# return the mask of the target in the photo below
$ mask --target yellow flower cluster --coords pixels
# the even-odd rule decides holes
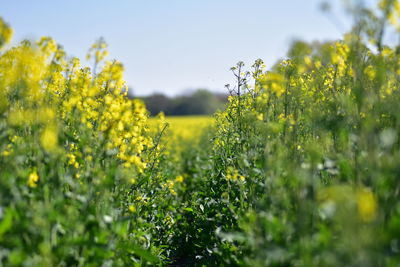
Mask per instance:
[[[278,73],[268,72],[265,74],[261,75],[259,79],[258,78],[259,83],[265,86],[269,87],[274,94],[279,97],[285,92],[285,77]]]
[[[232,181],[245,181],[245,177],[239,173],[239,172],[236,168],[230,167],[228,167],[226,177],[227,180]]]
[[[38,187],[37,186],[37,182],[39,181],[39,177],[36,171],[35,171],[31,173],[30,174],[28,178],[28,186],[32,188]]]
[[[0,16],[0,48],[5,44],[9,42],[10,42],[11,39],[13,34],[12,28],[6,23],[4,21]]]
[[[179,175],[175,178],[175,182],[182,183],[184,181],[184,177],[182,175]]]
[[[49,37],[43,37],[35,45],[28,41],[23,41],[20,45],[5,51],[0,57],[0,110],[6,116],[7,122],[11,128],[18,129],[25,128],[27,133],[33,131],[38,133],[33,136],[38,144],[48,153],[65,153],[67,166],[72,166],[76,169],[81,167],[79,162],[91,162],[99,151],[89,149],[91,142],[105,150],[101,154],[114,157],[123,167],[138,173],[144,172],[148,161],[145,151],[153,146],[152,138],[147,134],[147,112],[143,101],[128,98],[127,93],[128,89],[123,78],[123,65],[116,61],[104,61],[107,54],[105,41],[101,40],[95,43],[89,51],[88,58],[94,58],[95,64],[93,71],[80,65],[80,61],[76,58],[68,59],[62,47]],[[11,30],[0,18],[0,47],[3,42],[8,42],[11,36]],[[1,153],[5,156],[11,152],[7,150]],[[28,135],[21,138],[27,138],[32,136]],[[85,144],[81,143],[84,137]],[[30,187],[35,183],[30,182]]]
[[[162,188],[164,189],[168,189],[170,194],[175,195],[173,196],[177,195],[177,194],[174,188],[175,186],[175,181],[171,180],[168,181],[162,184]]]

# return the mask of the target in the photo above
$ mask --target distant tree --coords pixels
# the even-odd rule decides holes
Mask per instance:
[[[147,108],[152,116],[156,115],[162,111],[167,115],[204,115],[213,114],[217,109],[221,109],[227,101],[227,95],[219,93],[219,94],[211,92],[206,89],[199,89],[195,91],[188,94],[181,95],[171,98],[161,93],[156,93],[146,97],[142,97],[142,99],[145,103]]]
[[[166,112],[165,111],[170,109],[171,103],[171,99],[163,94],[161,93],[155,93],[150,96],[143,98],[144,101],[148,110],[150,111],[151,115],[156,115],[162,111]]]

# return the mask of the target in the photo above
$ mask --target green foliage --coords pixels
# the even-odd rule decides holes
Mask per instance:
[[[256,61],[251,71],[245,71],[243,62],[232,68],[236,81],[234,86],[227,86],[231,94],[226,110],[216,114],[215,129],[207,134],[200,148],[186,155],[184,169],[189,175],[185,193],[191,197],[183,198],[174,232],[176,237],[172,246],[177,264],[263,266],[295,265],[300,266],[396,266],[399,261],[398,247],[398,202],[400,146],[399,139],[399,92],[398,83],[400,78],[398,49],[383,45],[377,32],[371,34],[371,27],[365,27],[366,23],[377,31],[381,31],[392,11],[384,8],[385,12],[363,11],[358,25],[340,41],[321,44],[294,43],[287,59],[277,63],[270,71],[264,71],[262,61]],[[381,18],[376,21],[371,19],[371,14]],[[375,48],[368,46],[367,42],[376,44]]]
[[[384,45],[384,35],[387,23],[398,29],[399,1],[380,1],[379,9],[371,10],[350,8],[357,18],[354,28],[339,41],[309,44],[299,41],[293,44],[286,59],[279,62],[267,72],[261,60],[257,60],[248,72],[242,61],[231,69],[235,78],[235,85],[227,87],[231,95],[226,109],[215,114],[215,123],[196,140],[185,139],[190,133],[172,136],[160,113],[161,124],[150,132],[143,102],[127,99],[127,89],[122,78],[123,65],[116,61],[104,61],[106,45],[101,38],[90,50],[89,57],[94,59],[94,71],[81,67],[77,59],[68,60],[62,48],[49,38],[42,38],[36,46],[26,42],[0,54],[0,265],[59,266],[193,265],[206,266],[399,266],[400,214],[399,194],[400,190],[400,109],[400,57],[399,48]]]

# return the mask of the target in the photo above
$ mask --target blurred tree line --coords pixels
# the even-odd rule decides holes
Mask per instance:
[[[212,114],[219,109],[223,109],[227,101],[228,95],[223,93],[219,93],[211,92],[206,89],[198,89],[189,93],[183,94],[173,97],[166,96],[162,93],[155,93],[149,96],[139,97],[141,99],[145,102],[147,108],[152,116],[156,115],[162,111],[167,115],[208,115]]]

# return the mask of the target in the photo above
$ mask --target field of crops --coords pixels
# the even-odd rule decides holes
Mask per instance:
[[[166,131],[171,133],[171,138],[187,140],[196,140],[200,138],[203,131],[204,130],[213,125],[213,118],[209,116],[204,116],[199,115],[195,116],[172,116],[166,117],[161,115],[155,117],[149,118],[149,124],[150,130],[155,131],[160,127],[164,127],[167,123]]]
[[[353,30],[337,41],[311,44],[298,41],[293,44],[286,58],[267,70],[260,59],[248,68],[241,62],[231,69],[237,82],[227,88],[231,94],[227,107],[210,117],[166,117],[162,114],[150,119],[142,101],[128,98],[121,62],[106,60],[108,45],[101,39],[90,48],[88,56],[94,63],[92,68],[82,66],[79,59],[71,57],[51,37],[44,37],[36,42],[24,41],[17,46],[3,49],[12,37],[12,28],[0,18],[0,92],[0,266],[400,266],[400,45],[385,45],[382,39],[385,29],[390,29],[399,38],[400,1],[385,0],[375,10],[358,10]]]

